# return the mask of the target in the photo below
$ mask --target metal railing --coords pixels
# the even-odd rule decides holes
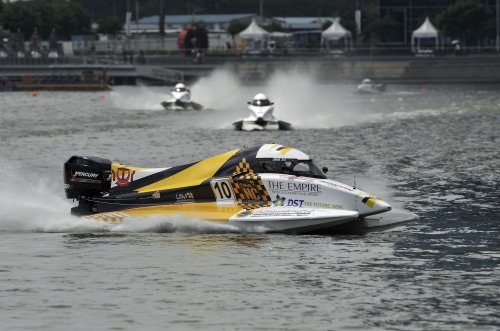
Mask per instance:
[[[410,48],[406,46],[404,47],[358,48],[350,49],[328,50],[317,48],[301,48],[277,49],[272,52],[266,49],[249,52],[234,49],[220,50],[209,50],[204,52],[203,61],[196,62],[194,55],[190,54],[189,50],[155,51],[143,51],[99,52],[87,49],[80,49],[71,56],[61,56],[57,58],[50,58],[45,54],[38,58],[27,57],[19,58],[12,54],[7,57],[0,57],[0,66],[36,66],[80,64],[119,65],[136,65],[147,64],[151,65],[174,64],[215,64],[236,61],[288,61],[306,59],[327,60],[370,59],[374,60],[397,59],[413,59],[429,57],[438,58],[443,57],[458,56],[470,58],[475,57],[498,58],[500,54],[495,51],[495,47],[471,47],[463,48],[458,52],[451,47],[447,48],[418,53],[412,52]]]

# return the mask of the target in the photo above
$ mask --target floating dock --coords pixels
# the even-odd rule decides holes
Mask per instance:
[[[53,65],[17,65],[0,65],[0,90],[25,91],[35,90],[58,91],[101,91],[110,90],[112,85],[136,85],[139,81],[143,81],[147,84],[154,85],[173,85],[184,80],[183,72],[179,70],[172,70],[158,66],[146,65],[89,65],[85,64]]]

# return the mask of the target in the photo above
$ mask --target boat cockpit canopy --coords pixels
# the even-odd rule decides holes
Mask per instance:
[[[252,101],[252,105],[255,106],[260,106],[260,107],[272,105],[273,103],[268,99],[255,99]]]
[[[327,178],[325,174],[317,164],[311,160],[282,159],[259,159],[258,164],[262,173],[270,173],[285,174],[297,176],[310,177],[323,179]]]

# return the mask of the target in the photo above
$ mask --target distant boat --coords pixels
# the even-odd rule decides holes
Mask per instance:
[[[372,81],[371,79],[366,78],[364,79],[363,79],[362,83],[357,86],[357,93],[366,94],[375,94],[384,92],[386,87],[385,84],[381,84],[381,83],[377,84]]]
[[[189,89],[182,83],[177,83],[171,91],[171,96],[170,100],[162,102],[161,105],[167,110],[202,110],[203,106],[198,103],[191,101],[191,93]]]
[[[277,119],[273,114],[274,108],[274,103],[269,100],[265,94],[259,93],[254,97],[253,101],[248,102],[249,105],[250,115],[233,123],[236,130],[241,131],[252,131],[275,130],[291,130],[291,124]]]

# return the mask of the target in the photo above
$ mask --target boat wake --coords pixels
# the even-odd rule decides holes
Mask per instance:
[[[215,70],[211,75],[201,78],[190,87],[192,99],[206,108],[204,111],[186,114],[186,118],[195,116],[205,128],[223,129],[231,128],[233,122],[248,115],[247,102],[257,93],[265,93],[275,104],[275,115],[282,120],[291,123],[295,129],[324,129],[358,125],[424,116],[439,116],[441,112],[430,114],[424,111],[427,91],[391,91],[378,95],[355,95],[353,84],[325,84],[317,81],[314,77],[314,72],[319,68],[303,69],[295,68],[285,71],[277,71],[270,75],[268,79],[255,85],[250,85],[228,69]],[[171,97],[169,87],[141,87],[120,87],[110,94],[110,99],[117,108],[129,110],[164,111],[161,103]]]
[[[120,109],[134,110],[165,111],[161,103],[165,101],[169,96],[169,89],[165,87],[163,88],[154,88],[143,86],[135,86],[131,87],[121,87],[108,94],[111,101],[116,107]]]
[[[367,123],[385,122],[407,117],[429,116],[428,113],[418,112],[422,97],[424,93],[412,91],[397,91],[369,97],[353,94],[353,84],[326,84],[318,82],[308,70],[295,68],[285,71],[277,71],[270,76],[268,80],[258,85],[247,85],[232,73],[227,70],[217,70],[212,75],[202,78],[192,86],[193,95],[203,104],[211,108],[219,110],[210,114],[210,121],[203,121],[204,125],[217,122],[218,127],[230,128],[233,121],[248,116],[247,103],[255,94],[262,93],[266,94],[275,104],[274,114],[283,121],[290,122],[295,129],[324,129],[360,125]],[[439,116],[440,113],[431,115]],[[417,113],[412,114],[415,109]]]
[[[326,128],[339,127],[364,122],[366,118],[360,115],[355,106],[347,102],[345,96],[350,86],[340,85],[335,90],[331,90],[331,85],[318,84],[309,74],[300,70],[293,70],[274,73],[267,81],[257,86],[247,86],[244,81],[240,81],[234,74],[225,70],[218,70],[211,75],[201,79],[193,85],[192,90],[193,94],[201,103],[220,111],[210,115],[218,118],[214,123],[224,123],[223,127],[228,128],[233,121],[248,115],[247,102],[259,93],[264,93],[275,102],[275,115],[286,122],[291,122],[295,128],[303,129],[312,128]]]

